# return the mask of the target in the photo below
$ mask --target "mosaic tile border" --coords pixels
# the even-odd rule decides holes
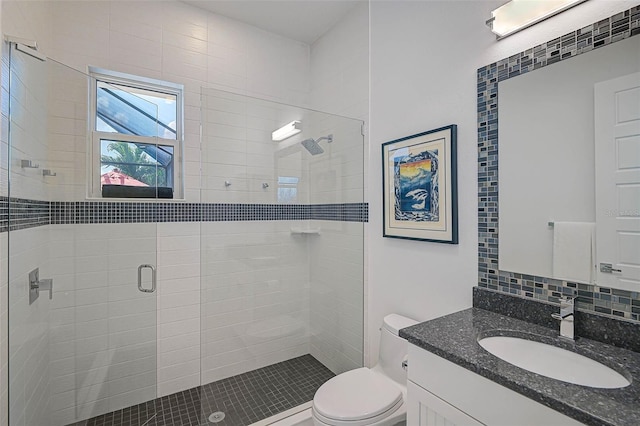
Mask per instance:
[[[309,206],[310,210],[310,215],[309,219],[314,220],[328,220],[364,222],[368,222],[368,203],[344,203],[342,204],[313,204]]]
[[[368,222],[368,203],[318,204],[307,205],[271,204],[180,203],[164,202],[51,202],[2,197],[0,201],[0,233],[9,230],[16,230],[51,224],[84,224],[174,222],[282,220],[323,220],[353,222]]]
[[[8,197],[3,197],[0,201],[0,232],[6,232],[9,228],[9,218],[11,218],[11,230],[18,230],[50,224],[50,203],[45,201],[30,200],[26,199],[12,198],[10,203]]]
[[[640,293],[519,274],[498,269],[498,205],[498,83],[505,80],[587,52],[630,37],[640,35],[640,5],[630,9],[517,54],[480,68],[477,72],[478,162],[478,286],[527,298],[556,302],[561,294],[570,294],[579,296],[577,308],[640,322]]]

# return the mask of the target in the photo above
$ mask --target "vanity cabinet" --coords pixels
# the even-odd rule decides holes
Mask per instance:
[[[481,423],[455,407],[413,382],[408,380],[407,387],[407,425],[418,426],[454,426],[458,425],[473,426],[481,426]]]
[[[561,413],[534,401],[417,346],[410,344],[408,358],[409,362],[407,392],[407,424],[414,426],[463,426],[492,425],[518,426],[558,425],[577,426],[581,423]]]

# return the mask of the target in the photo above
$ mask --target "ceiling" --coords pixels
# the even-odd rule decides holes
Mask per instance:
[[[184,2],[201,8],[289,38],[309,44],[313,43],[330,29],[358,4],[367,0],[181,0]]]

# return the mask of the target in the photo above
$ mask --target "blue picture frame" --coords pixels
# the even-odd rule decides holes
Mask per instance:
[[[383,188],[383,236],[386,237],[454,244],[458,244],[457,177],[457,125],[451,125],[390,141],[382,144]]]

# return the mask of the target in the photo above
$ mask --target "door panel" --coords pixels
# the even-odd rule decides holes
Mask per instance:
[[[9,425],[65,425],[156,398],[157,311],[156,292],[140,292],[137,285],[149,290],[153,287],[151,271],[146,267],[138,283],[138,267],[142,264],[156,265],[157,237],[156,223],[108,223],[132,221],[122,213],[119,221],[103,212],[104,201],[87,201],[87,115],[89,76],[49,59],[41,61],[12,47],[8,50],[10,82],[8,107],[11,111],[9,126],[9,231],[7,236],[9,247],[8,277],[9,284]],[[28,273],[38,267],[40,280],[53,279],[53,292],[43,291],[30,305]]]
[[[602,268],[598,266],[597,279],[598,285],[636,291],[640,290],[640,73],[635,73],[626,76],[596,84],[595,89],[596,210],[597,231],[596,238],[597,265],[611,264],[611,272],[602,272]]]

